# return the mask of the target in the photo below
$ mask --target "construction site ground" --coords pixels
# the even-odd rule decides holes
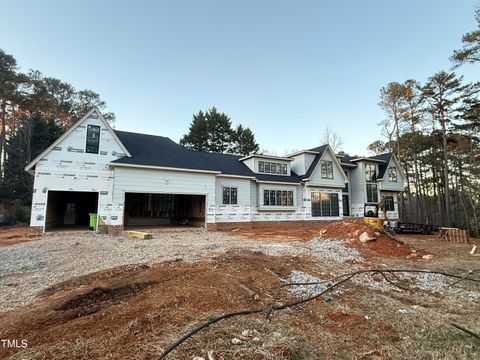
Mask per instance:
[[[81,232],[49,234],[38,237],[31,236],[27,227],[0,228],[0,339],[15,340],[18,347],[0,345],[0,358],[21,359],[157,359],[166,347],[196,326],[226,312],[265,307],[307,297],[326,289],[324,284],[287,287],[277,294],[279,287],[288,283],[326,280],[341,274],[364,269],[421,269],[440,270],[464,276],[470,270],[480,269],[480,257],[469,254],[473,244],[480,245],[479,239],[471,239],[470,244],[457,244],[438,239],[436,235],[397,234],[398,242],[357,220],[300,226],[280,224],[246,230],[240,229],[224,232],[210,232],[199,230],[155,232],[152,239],[146,240]],[[378,275],[361,275],[313,301],[273,313],[268,320],[265,313],[231,318],[217,323],[192,336],[168,355],[167,359],[408,359],[480,359],[480,340],[452,326],[458,324],[476,334],[480,334],[480,285],[466,280],[459,281],[429,274],[401,274],[389,280],[411,290],[403,290]],[[365,231],[374,241],[361,243],[358,237]],[[478,271],[470,277],[480,278]]]

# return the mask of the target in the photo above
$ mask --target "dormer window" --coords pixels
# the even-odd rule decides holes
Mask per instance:
[[[282,163],[278,162],[262,161],[258,161],[258,172],[261,173],[272,174],[287,175],[287,164]]]
[[[100,126],[92,125],[87,125],[86,143],[85,152],[88,153],[97,154],[99,153],[100,131]]]
[[[326,161],[322,160],[321,163],[321,177],[324,179],[333,179],[333,165],[332,161]]]

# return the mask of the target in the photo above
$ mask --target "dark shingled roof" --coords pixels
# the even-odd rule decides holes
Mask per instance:
[[[354,159],[359,157],[355,156],[343,155],[345,156],[339,156],[337,157],[342,165],[343,164],[358,166],[359,165],[351,161]]]
[[[324,145],[310,149],[308,150],[318,152],[306,173],[306,174],[301,177],[302,179],[306,179],[310,178],[311,175],[318,163],[323,154],[326,149],[328,145]]]
[[[389,152],[391,153],[386,153],[374,156],[371,156],[370,158],[384,161],[383,163],[379,163],[379,173],[377,177],[377,179],[383,179],[385,173],[389,163],[393,155],[393,153]]]
[[[248,167],[243,162],[239,161],[240,156],[196,151],[190,150],[178,144],[166,137],[135,133],[115,130],[117,136],[133,157],[124,157],[113,161],[112,163],[152,166],[211,171],[218,171],[223,174],[255,177],[259,180],[267,181],[290,182],[300,182],[300,177],[294,173],[290,176],[280,176],[264,174],[256,174]]]

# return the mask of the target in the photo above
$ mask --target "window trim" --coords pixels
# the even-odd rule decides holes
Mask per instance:
[[[101,129],[101,125],[87,124],[86,128],[85,141],[85,153],[88,154],[98,154],[100,153],[100,149]],[[89,143],[88,145],[89,139],[89,129],[91,128],[98,128],[98,143],[96,146],[96,151],[89,151]]]
[[[261,196],[259,204],[259,210],[270,210],[275,211],[284,210],[288,210],[292,211],[295,210],[295,189],[282,188],[278,187],[273,188],[269,187],[261,188]]]
[[[375,182],[367,182],[365,187],[366,193],[366,202],[369,203],[378,203],[378,184]],[[375,196],[371,198],[371,200],[369,199],[369,195],[368,188],[369,184],[371,186],[375,186]],[[373,194],[372,190],[370,190],[371,194]]]
[[[376,164],[370,163],[365,163],[365,167],[364,171],[365,181],[368,183],[372,183],[376,181],[377,177],[377,169]],[[367,174],[367,168],[372,168],[373,166],[373,171],[370,177],[368,179]]]
[[[284,176],[288,176],[288,167],[286,163],[274,161],[259,160],[257,164],[257,172],[263,174],[279,175]],[[259,164],[262,164],[263,170],[260,169],[261,165]],[[267,168],[268,166],[268,170],[267,172]]]
[[[327,160],[322,160],[320,161],[321,177],[323,179],[333,179],[333,161]],[[325,174],[324,175],[324,170],[325,170]]]
[[[222,204],[225,205],[238,205],[238,187],[234,186],[222,186]],[[228,202],[225,202],[225,190],[228,189]],[[232,190],[235,190],[235,202],[232,202]]]
[[[395,211],[395,200],[394,195],[384,195],[382,200],[384,204],[385,209],[386,213],[388,211],[392,212]],[[394,207],[391,209],[387,209],[387,204],[391,205]],[[390,201],[388,202],[387,203],[386,198],[391,198],[391,203]]]
[[[313,218],[340,217],[340,194],[336,192],[314,191],[310,192],[311,200],[311,217]],[[323,209],[324,203],[324,198],[326,195],[328,198],[328,204],[329,210],[327,215],[323,215],[324,207]],[[319,204],[314,205],[314,194],[319,194]],[[319,215],[314,215],[314,206],[318,205]],[[332,201],[332,197],[336,197],[337,202],[336,206],[332,207],[333,202]],[[332,211],[335,210],[336,214]]]
[[[398,182],[398,174],[397,167],[393,166],[391,166],[390,168],[389,166],[387,173],[388,171],[388,181],[391,182]],[[395,176],[392,175],[395,174]]]

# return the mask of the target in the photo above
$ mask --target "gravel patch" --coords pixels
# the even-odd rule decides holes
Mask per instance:
[[[364,260],[362,256],[358,250],[354,248],[346,246],[344,242],[339,240],[329,239],[315,238],[305,244],[310,255],[318,259],[329,260],[338,263],[345,263],[349,261],[362,261]]]
[[[458,297],[468,300],[472,300],[476,301],[480,300],[480,292],[464,289],[458,286],[448,287],[448,280],[443,276],[436,274],[423,273],[411,274],[401,274],[397,273],[396,275],[400,280],[409,282],[411,289],[418,289],[423,292],[441,294],[445,296]],[[312,285],[298,285],[289,287],[288,290],[291,294],[301,297],[307,297],[317,295],[326,289],[326,288],[333,283],[325,280],[347,273],[345,272],[333,272],[327,276],[323,272],[320,277],[299,271],[292,271],[290,275],[285,281],[285,283],[297,283],[318,282],[325,281],[324,283]],[[374,278],[371,273],[366,273],[355,276],[344,285],[353,284],[381,292],[403,291],[386,281],[377,274]],[[328,293],[339,294],[343,292],[342,285]],[[351,269],[350,273],[357,269]],[[395,282],[397,280],[391,279]]]
[[[153,239],[143,240],[121,236],[111,236],[87,232],[83,233],[46,235],[36,240],[0,248],[0,313],[31,303],[37,294],[48,287],[71,278],[102,270],[130,264],[150,264],[172,260],[181,260],[187,262],[194,262],[211,258],[230,249],[245,249],[264,252],[268,255],[281,255],[291,250],[291,243],[267,243],[235,237],[222,232],[210,232],[203,230],[198,230],[155,233]]]

